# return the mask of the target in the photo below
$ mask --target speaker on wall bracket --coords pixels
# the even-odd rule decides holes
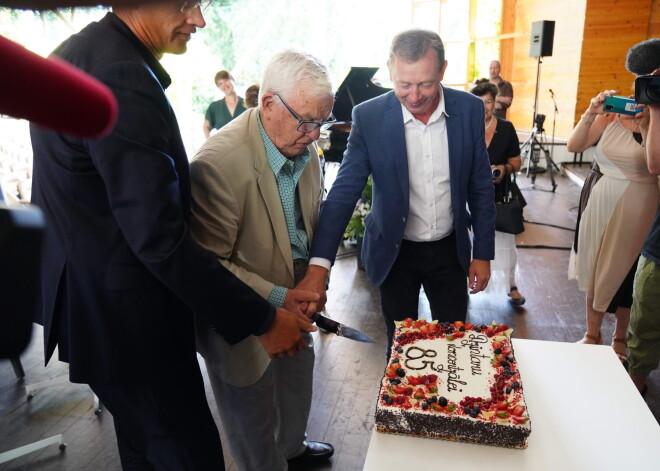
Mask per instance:
[[[543,57],[552,56],[553,48],[553,43],[555,27],[555,21],[546,20],[533,22],[531,26],[530,45],[529,57]]]

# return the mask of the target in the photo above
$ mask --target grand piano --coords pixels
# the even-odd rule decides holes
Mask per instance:
[[[329,146],[324,152],[325,162],[341,162],[347,145],[347,141],[351,126],[353,107],[360,103],[388,92],[390,89],[382,87],[372,82],[372,78],[378,69],[377,67],[351,67],[350,71],[336,92],[333,113],[337,121],[330,129]]]

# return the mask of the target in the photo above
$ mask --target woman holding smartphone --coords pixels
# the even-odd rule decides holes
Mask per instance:
[[[658,177],[649,173],[645,159],[644,142],[641,135],[638,120],[635,116],[606,112],[604,108],[605,98],[616,94],[615,90],[606,90],[596,95],[569,137],[567,146],[568,152],[581,152],[596,144],[594,159],[603,175],[593,186],[587,202],[583,208],[579,225],[577,252],[571,254],[569,276],[577,278],[579,289],[586,292],[586,332],[579,343],[602,344],[601,327],[605,312],[615,313],[616,319],[612,346],[621,361],[625,363],[627,356],[626,332],[629,324],[634,269],[644,240],[650,229],[660,201]]]

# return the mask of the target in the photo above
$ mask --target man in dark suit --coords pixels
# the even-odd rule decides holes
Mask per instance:
[[[199,1],[165,1],[143,5],[118,7],[99,22],[91,24],[59,46],[53,53],[108,85],[117,98],[119,113],[115,129],[99,141],[80,139],[31,126],[34,161],[33,201],[43,210],[47,223],[42,256],[41,316],[44,327],[46,363],[58,345],[60,359],[69,363],[71,382],[88,383],[113,416],[123,469],[166,469],[189,470],[223,469],[224,463],[219,437],[206,400],[204,386],[195,353],[193,311],[232,345],[254,334],[270,356],[292,354],[303,348],[300,330],[315,330],[305,316],[274,308],[217,262],[214,255],[198,246],[188,233],[191,201],[189,166],[173,110],[164,92],[171,80],[158,61],[164,53],[183,53],[195,29],[206,26]]]
[[[310,268],[301,286],[323,293],[327,273],[352,212],[370,174],[373,180],[373,200],[371,212],[365,219],[366,229],[363,242],[362,257],[368,277],[380,290],[382,311],[388,330],[388,352],[396,320],[417,316],[420,287],[423,286],[429,299],[433,318],[443,321],[466,320],[469,284],[471,294],[484,290],[490,275],[490,262],[494,254],[494,223],[495,215],[492,178],[484,136],[484,104],[467,93],[445,88],[440,84],[446,68],[443,45],[438,35],[430,31],[411,30],[394,37],[388,64],[395,90],[354,107],[351,133],[340,170],[322,209],[311,252]],[[470,242],[469,229],[473,233],[473,248]]]

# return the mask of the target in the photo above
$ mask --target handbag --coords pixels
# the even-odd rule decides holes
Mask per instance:
[[[495,229],[498,231],[513,234],[519,234],[525,231],[523,220],[523,207],[527,204],[520,190],[517,186],[514,173],[512,178],[508,178],[502,181],[503,191],[499,192],[499,196],[496,201],[496,212]]]

